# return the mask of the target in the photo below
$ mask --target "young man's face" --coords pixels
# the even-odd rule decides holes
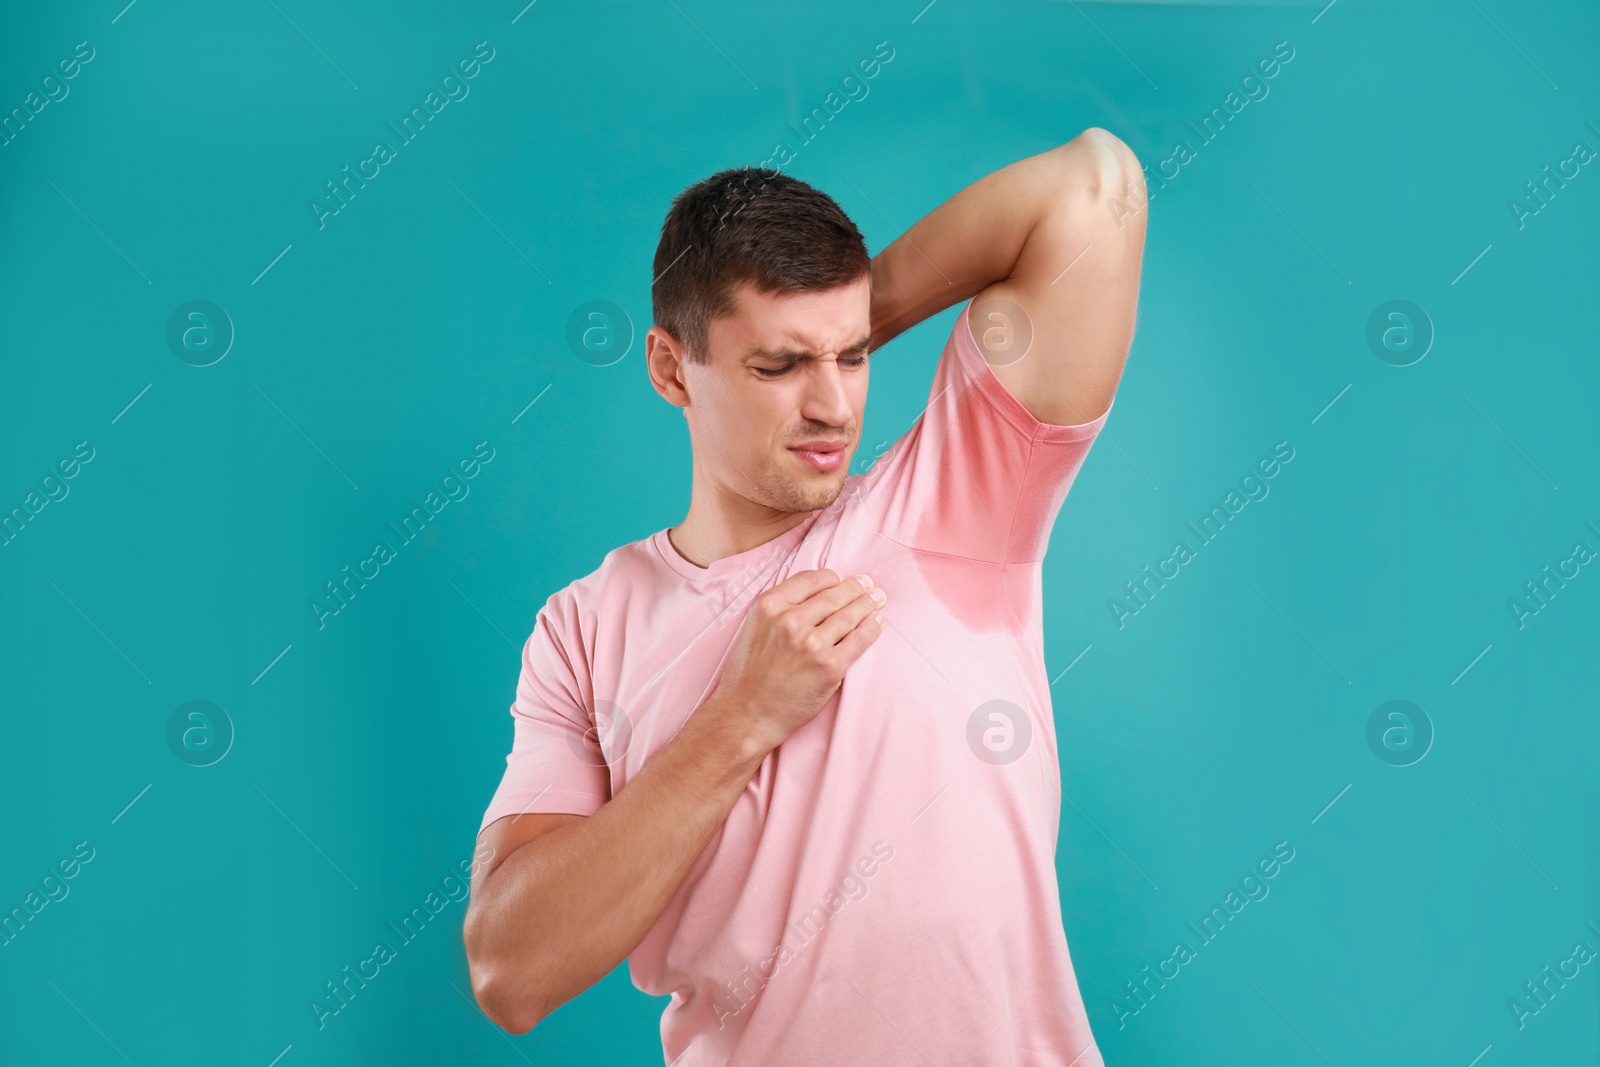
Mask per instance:
[[[763,294],[747,284],[735,290],[735,313],[709,322],[707,363],[682,362],[679,369],[688,394],[684,409],[691,431],[697,464],[726,491],[787,513],[808,512],[831,505],[841,490],[859,440],[868,388],[871,290],[870,275],[828,291],[781,295]]]

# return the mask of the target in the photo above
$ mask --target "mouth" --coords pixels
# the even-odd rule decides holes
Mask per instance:
[[[812,442],[802,446],[791,447],[790,451],[815,470],[824,473],[839,469],[844,460],[846,442],[840,439]]]

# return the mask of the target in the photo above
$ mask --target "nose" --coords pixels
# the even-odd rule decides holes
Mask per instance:
[[[834,427],[845,427],[853,421],[855,413],[842,371],[834,359],[815,360],[810,367],[802,411],[802,415],[808,420]]]

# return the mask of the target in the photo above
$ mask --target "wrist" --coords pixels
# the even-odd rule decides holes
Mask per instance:
[[[695,748],[730,768],[742,783],[747,781],[777,744],[759,730],[746,709],[713,696],[706,701],[691,715],[682,732],[693,732]]]

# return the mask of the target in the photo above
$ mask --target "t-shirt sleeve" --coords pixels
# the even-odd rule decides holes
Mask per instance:
[[[998,564],[1028,563],[1043,560],[1056,516],[1094,440],[1110,414],[1110,408],[1092,421],[1071,425],[1041,422],[1005,387],[981,353],[969,330],[970,299],[959,315],[937,365],[926,409],[900,439],[861,477],[856,492],[885,536],[910,548]]]
[[[570,655],[568,650],[581,651],[583,643],[568,588],[551,597],[537,615],[535,626],[522,651],[520,678],[510,710],[514,725],[513,744],[503,776],[480,825],[480,831],[502,816],[537,812],[591,815],[611,797],[610,774],[597,740],[597,733],[588,695],[592,688],[583,677],[582,658]]]

